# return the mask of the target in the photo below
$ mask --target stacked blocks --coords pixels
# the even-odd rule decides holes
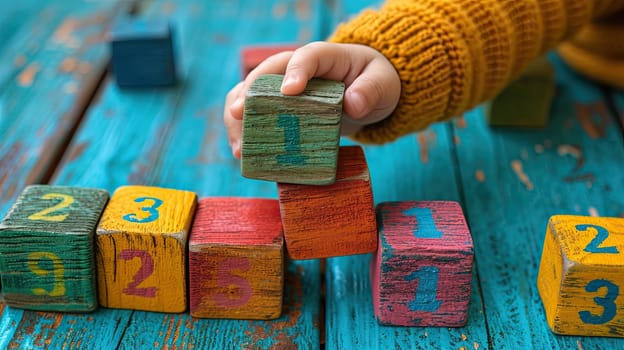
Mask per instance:
[[[111,46],[111,63],[118,87],[157,87],[174,85],[176,81],[176,72],[171,25],[165,20],[145,20],[125,18],[116,22],[110,34]]]
[[[278,201],[271,199],[243,198],[205,198],[199,202],[192,229],[189,246],[190,313],[193,317],[212,318],[256,319],[273,319],[280,316],[282,309],[284,274],[283,234]]]
[[[242,176],[278,182],[317,185],[332,184],[335,180],[344,87],[344,83],[320,79],[313,79],[309,81],[303,93],[296,96],[281,95],[280,88],[284,76],[271,74],[258,77],[248,90],[245,102],[243,123],[241,157],[241,166]]]
[[[550,108],[555,91],[555,70],[546,57],[542,57],[531,63],[528,67],[517,79],[512,82],[492,100],[486,104],[485,112],[490,126],[530,127],[537,128],[545,127],[548,123]]]
[[[371,281],[375,316],[381,324],[408,326],[434,326],[457,327],[462,326],[466,323],[470,296],[473,259],[473,243],[460,206],[457,202],[437,201],[424,201],[420,202],[387,202],[379,204],[377,208],[379,227],[379,247],[376,255],[371,262]]]
[[[570,335],[583,335],[624,337],[624,219],[560,215],[550,217],[547,229],[538,277],[538,288],[544,307],[548,324],[554,333]]]
[[[373,197],[370,177],[363,149],[357,146],[340,147],[336,177],[336,181],[333,185],[318,186],[278,183],[278,192],[288,256],[293,259],[307,259],[358,254],[372,252],[377,248],[377,230]]]
[[[300,46],[293,44],[280,44],[278,45],[258,45],[245,47],[241,51],[241,57],[242,77],[244,78],[263,61],[271,56],[284,51],[295,51]]]
[[[192,192],[170,189],[142,186],[125,186],[117,189],[103,213],[97,229],[97,244],[98,280],[100,304],[107,307],[176,313],[186,311],[186,254],[188,234],[190,229],[197,200],[196,194]]]
[[[11,306],[27,309],[40,310],[80,312],[93,311],[97,306],[95,275],[95,263],[93,253],[93,238],[98,219],[108,199],[108,192],[102,190],[71,187],[34,185],[26,187],[0,225],[0,269],[5,303]]]

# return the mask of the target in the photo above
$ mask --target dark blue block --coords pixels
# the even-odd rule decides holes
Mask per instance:
[[[113,27],[111,34],[112,69],[119,87],[142,87],[167,86],[174,85],[176,81],[176,73],[171,25],[165,20],[153,20],[125,18],[116,22]]]

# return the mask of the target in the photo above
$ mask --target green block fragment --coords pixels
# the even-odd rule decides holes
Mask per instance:
[[[555,70],[546,58],[541,58],[532,63],[519,78],[512,82],[498,95],[485,105],[485,112],[490,126],[500,126],[542,128],[548,124],[550,108],[555,92]]]
[[[109,197],[108,191],[95,189],[59,186],[34,185],[25,188],[0,224],[0,271],[5,302],[10,306],[27,309],[46,311],[87,312],[97,308],[96,272],[94,257],[94,236],[97,223]]]
[[[280,91],[283,75],[262,75],[254,82],[247,92],[244,112],[241,157],[241,174],[246,177],[278,182],[315,185],[324,185],[334,183],[336,175],[344,83],[316,78],[309,81],[304,92],[296,96],[284,96]]]

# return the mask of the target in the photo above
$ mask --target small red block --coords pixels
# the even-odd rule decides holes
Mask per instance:
[[[407,326],[433,326],[456,327],[466,325],[471,286],[473,258],[473,246],[472,239],[459,203],[446,201],[418,201],[416,202],[389,202],[378,204],[377,211],[379,226],[379,246],[376,256],[371,262],[371,281],[375,315],[380,324]]]
[[[288,256],[294,259],[308,259],[359,254],[373,252],[377,247],[377,230],[373,197],[369,172],[364,153],[360,146],[349,146],[339,148],[337,171],[335,184],[323,186],[278,183],[278,192]]]
[[[301,45],[289,44],[281,44],[279,45],[260,45],[244,47],[241,51],[242,75],[243,79],[250,72],[266,59],[271,56],[284,51],[294,51]]]
[[[282,309],[284,274],[283,234],[278,201],[273,199],[243,198],[204,198],[199,202],[192,228],[189,243],[189,266],[190,312],[193,317],[204,318],[256,319],[273,319],[280,316]]]

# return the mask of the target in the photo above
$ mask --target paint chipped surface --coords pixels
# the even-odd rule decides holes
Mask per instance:
[[[534,187],[533,184],[523,169],[523,165],[521,161],[519,160],[514,160],[511,162],[511,166],[516,175],[529,191],[533,190]]]
[[[485,174],[482,170],[478,169],[480,170],[476,170],[475,174],[475,178],[476,178],[478,182],[483,183],[485,180]]]
[[[420,151],[420,158],[422,163],[428,163],[429,158],[428,157],[428,145],[426,137],[424,133],[419,133],[417,137],[418,142]]]
[[[276,3],[272,8],[272,17],[275,19],[280,19],[285,17],[287,13],[288,9],[285,3]]]
[[[455,119],[455,124],[458,128],[463,129],[467,127],[467,124],[464,116],[463,115]]]
[[[40,70],[41,69],[39,64],[37,63],[32,63],[26,67],[18,76],[17,78],[18,82],[19,85],[23,87],[28,87],[32,85],[35,79],[37,74]]]
[[[600,138],[606,136],[606,130],[609,124],[609,114],[603,101],[599,101],[588,104],[575,103],[575,108],[577,117],[582,127],[590,138]]]
[[[544,146],[540,144],[536,144],[534,147],[535,153],[540,154],[542,154],[544,151]]]
[[[593,217],[598,217],[600,216],[597,209],[595,207],[591,206],[588,209],[589,215]]]

